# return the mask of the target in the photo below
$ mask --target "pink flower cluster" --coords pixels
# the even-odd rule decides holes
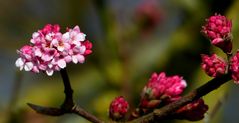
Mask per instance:
[[[130,115],[133,119],[146,114],[153,111],[153,109],[177,101],[181,99],[181,95],[184,90],[186,87],[186,81],[181,77],[176,75],[167,77],[165,73],[163,72],[162,72],[158,74],[157,73],[153,73],[147,84],[144,88],[141,97],[141,101],[139,107]],[[172,114],[172,118],[192,120],[193,121],[200,120],[204,117],[204,113],[208,110],[208,106],[203,103],[205,102],[201,99],[199,99],[184,106],[176,111]]]
[[[179,98],[180,98],[180,95],[186,87],[187,85],[185,79],[184,81],[182,77],[176,75],[174,76],[167,77],[165,73],[163,72],[162,72],[158,74],[157,73],[153,73],[147,84],[144,88],[141,97],[141,101],[140,106],[146,108],[153,108],[157,106],[161,101],[165,101],[170,102]]]
[[[120,97],[116,97],[111,103],[110,106],[109,110],[110,108],[109,114],[110,118],[117,121],[118,120],[122,120],[125,116],[128,111],[129,107],[129,105],[127,101],[121,96],[118,96]]]
[[[209,76],[216,77],[220,76],[224,74],[225,74],[226,70],[227,64],[223,59],[219,57],[215,54],[213,54],[210,56],[203,54],[200,56],[202,57],[202,61],[201,65],[203,69]]]
[[[231,20],[229,20],[224,16],[219,15],[215,14],[216,15],[212,16],[208,19],[206,19],[206,23],[205,26],[202,27],[202,33],[211,40],[211,43],[216,46],[220,48],[226,53],[230,53],[232,49],[232,41],[231,43],[232,38],[231,33],[232,24]]]
[[[228,63],[227,63],[222,59],[215,54],[211,56],[206,55],[202,55],[202,63],[201,65],[204,71],[210,76],[214,77],[218,77],[226,73],[227,72],[231,73],[232,79],[233,79],[235,83],[239,83],[239,51],[233,56],[231,58],[229,57],[233,54],[231,53],[232,47],[232,36],[231,32],[232,24],[231,20],[229,20],[224,16],[219,15],[215,14],[215,15],[206,20],[207,21],[206,25],[202,27],[202,31],[212,42],[212,44],[217,46],[220,48],[229,56]],[[226,69],[229,68],[228,70]]]
[[[235,82],[235,83],[239,84],[239,51],[237,51],[237,53],[231,58],[230,63],[230,70],[232,74],[232,77]]]
[[[16,60],[16,66],[20,68],[20,70],[31,71],[37,73],[41,72],[39,71],[44,71],[50,76],[52,75],[54,71],[58,71],[66,67],[66,64],[72,62],[76,64],[77,63],[83,63],[85,60],[85,56],[91,53],[92,43],[85,39],[86,35],[82,32],[80,30],[78,26],[76,26],[72,29],[67,29],[67,30],[63,35],[60,31],[60,26],[58,25],[54,25],[48,24],[42,29],[37,31],[32,34],[32,39],[30,40],[31,44],[23,46],[18,52],[20,56],[21,57]]]
[[[203,99],[199,99],[195,101],[193,101],[193,102],[186,105],[177,110],[174,114],[174,117],[178,119],[186,119],[192,121],[197,121],[203,119],[204,117],[205,112],[208,110],[208,106],[204,103]]]

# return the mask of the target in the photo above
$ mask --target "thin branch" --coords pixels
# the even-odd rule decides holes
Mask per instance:
[[[75,105],[72,109],[72,113],[79,115],[90,121],[94,123],[104,123],[104,122],[100,120],[95,116],[89,113],[85,110],[79,106],[77,105]]]
[[[212,91],[218,88],[225,83],[230,80],[231,80],[231,74],[229,73],[219,77],[215,78],[209,81],[205,84],[198,88],[192,91],[183,97],[179,100],[175,102],[169,104],[159,109],[155,109],[152,113],[150,113],[132,121],[127,122],[129,123],[145,123],[156,120],[161,119],[163,119],[171,115],[174,111],[183,106],[195,100],[196,100]]]
[[[29,106],[38,113],[50,116],[60,116],[64,114],[66,112],[62,112],[64,111],[60,108],[50,107],[45,107],[29,103],[26,104]]]
[[[69,78],[65,69],[61,69],[60,71],[64,86],[65,99],[63,103],[60,108],[50,107],[45,107],[29,103],[28,104],[30,107],[38,113],[51,116],[60,116],[64,114],[71,113],[77,114],[78,115],[84,118],[89,121],[90,121],[94,123],[103,123],[103,121],[102,121],[95,116],[91,114],[79,106],[74,104],[73,99],[73,90],[70,83]]]
[[[64,102],[61,107],[63,109],[66,111],[71,111],[71,110],[74,105],[73,98],[72,94],[73,96],[73,90],[71,86],[70,82],[66,69],[61,69],[60,72],[61,76],[63,80],[64,88],[65,98]]]

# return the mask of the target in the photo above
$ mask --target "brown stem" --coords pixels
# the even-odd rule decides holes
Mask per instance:
[[[90,121],[94,123],[104,123],[104,122],[100,120],[95,116],[89,113],[79,106],[77,105],[75,105],[72,109],[72,113],[74,113],[81,116]]]
[[[82,108],[79,106],[74,104],[73,99],[73,90],[70,84],[69,78],[65,69],[61,69],[60,71],[64,86],[65,99],[63,103],[60,108],[50,107],[45,107],[29,103],[28,104],[30,107],[38,113],[47,115],[52,116],[60,116],[67,113],[73,113],[78,115],[94,123],[103,123],[103,121],[102,121],[95,116],[86,111]]]
[[[155,109],[152,113],[150,113],[132,121],[127,122],[130,123],[146,123],[152,121],[160,119],[166,118],[166,117],[171,115],[172,113],[173,112],[179,108],[195,100],[196,100],[212,91],[218,88],[223,84],[230,80],[231,80],[231,74],[229,73],[219,77],[215,78],[209,81],[205,84],[198,88],[192,91],[183,97],[179,100],[175,102],[169,104],[159,109]]]
[[[73,90],[70,83],[68,75],[66,69],[61,69],[60,72],[61,76],[63,80],[64,88],[65,98],[64,102],[61,107],[61,108],[67,112],[67,111],[71,111],[71,110],[74,105],[73,98],[72,94],[73,96]]]

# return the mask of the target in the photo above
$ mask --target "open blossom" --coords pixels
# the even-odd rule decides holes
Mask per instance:
[[[200,120],[204,118],[204,115],[208,109],[208,105],[205,104],[203,100],[204,99],[200,99],[196,100],[184,106],[179,109],[173,114],[175,118],[180,119],[186,119],[192,121],[196,121]]]
[[[32,34],[32,39],[30,40],[31,44],[23,46],[18,52],[20,56],[20,58],[18,58],[16,62],[16,66],[20,68],[21,71],[24,68],[25,71],[31,71],[37,73],[41,71],[45,71],[50,77],[52,75],[54,71],[58,71],[61,69],[65,68],[67,63],[73,62],[74,63],[83,63],[85,60],[85,56],[91,53],[92,44],[88,40],[84,40],[86,35],[82,32],[81,32],[78,26],[76,26],[72,29],[68,29],[66,33],[62,34],[60,31],[60,26],[58,25],[54,25],[48,24],[42,29],[37,31]]]
[[[174,76],[167,77],[165,73],[163,72],[162,72],[158,74],[157,73],[153,73],[147,84],[144,88],[141,97],[141,101],[140,106],[146,108],[153,108],[157,106],[161,101],[172,101],[178,98],[180,98],[180,95],[186,87],[187,85],[185,79],[184,81],[182,77],[176,75]]]
[[[200,56],[202,57],[202,61],[201,65],[203,70],[210,76],[215,77],[221,76],[221,75],[225,74],[226,70],[227,64],[223,59],[219,57],[215,54],[213,54],[210,56],[203,54]]]
[[[237,53],[231,58],[230,63],[230,70],[232,74],[232,77],[235,82],[235,83],[239,83],[239,51],[237,51]]]
[[[111,102],[109,110],[110,110],[109,113],[110,118],[117,121],[118,120],[122,120],[125,116],[128,111],[129,107],[129,105],[127,101],[121,96],[117,97]]]
[[[231,40],[232,40],[231,32],[232,24],[231,20],[229,20],[224,16],[219,15],[215,14],[216,15],[212,16],[208,19],[206,19],[206,23],[202,28],[202,33],[211,40],[211,43],[216,46],[220,48],[226,53],[230,53],[232,49],[232,44]]]

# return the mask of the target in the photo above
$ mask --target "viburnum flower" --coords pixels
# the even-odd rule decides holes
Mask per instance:
[[[176,119],[186,119],[192,121],[196,121],[200,120],[204,118],[204,115],[208,109],[208,105],[205,104],[203,100],[204,99],[199,99],[197,100],[196,100],[182,107],[176,111],[173,115]]]
[[[228,20],[226,17],[219,14],[214,14],[216,15],[212,16],[208,19],[206,19],[206,24],[202,27],[202,31],[201,31],[204,35],[210,39],[212,44],[220,48],[226,53],[230,53],[232,49],[232,44],[231,39],[232,41],[232,36],[231,32],[232,24],[231,20]]]
[[[239,51],[237,51],[237,53],[231,58],[230,63],[230,69],[232,76],[233,79],[235,83],[239,84]]]
[[[157,3],[159,1],[155,0],[144,0],[138,5],[140,6],[137,6],[135,14],[136,21],[140,24],[144,33],[148,33],[157,27],[157,25],[159,25],[161,21],[163,16],[162,11],[162,10],[158,8],[160,8]]]
[[[121,96],[117,97],[111,102],[109,109],[109,115],[111,119],[118,121],[118,120],[122,120],[125,116],[128,111],[129,107],[129,105],[127,101]]]
[[[180,98],[180,95],[186,87],[187,85],[185,79],[184,81],[182,77],[176,75],[174,76],[167,77],[165,73],[163,72],[162,72],[158,74],[157,73],[153,73],[146,86],[145,86],[141,95],[141,98],[140,107],[145,108],[154,108],[158,105],[163,101],[168,101],[170,102],[179,98]]]
[[[61,69],[65,68],[67,63],[73,62],[74,63],[83,63],[85,60],[85,56],[91,53],[92,44],[88,40],[84,40],[86,35],[82,32],[81,32],[78,26],[76,26],[72,29],[67,29],[67,32],[63,34],[60,31],[60,26],[58,25],[54,25],[48,24],[42,29],[37,31],[32,34],[32,39],[30,40],[31,44],[23,46],[19,51],[18,49],[18,54],[20,55],[20,59],[19,57],[16,62],[16,66],[20,68],[21,71],[24,68],[25,71],[31,71],[37,73],[41,72],[39,71],[44,71],[50,76],[52,75],[54,71],[58,71]]]
[[[224,60],[215,54],[213,54],[210,56],[203,54],[201,55],[202,61],[201,66],[204,71],[210,76],[215,77],[221,76],[221,75],[225,74],[226,70],[227,64]]]

